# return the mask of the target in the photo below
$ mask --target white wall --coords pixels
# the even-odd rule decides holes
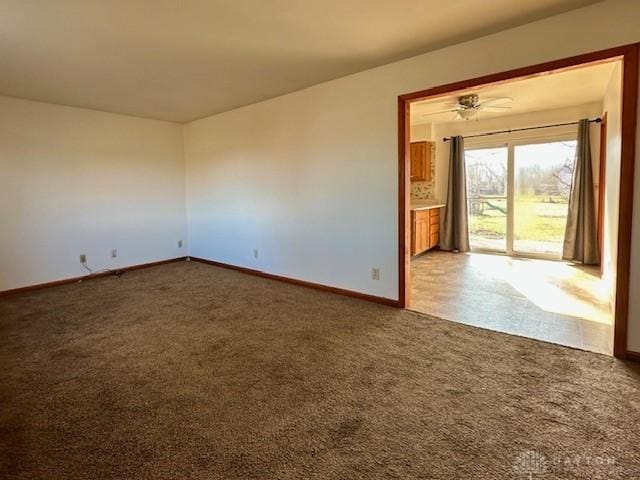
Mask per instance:
[[[611,0],[503,32],[332,81],[294,93],[196,121],[185,126],[185,151],[187,168],[188,222],[191,255],[197,256],[390,298],[398,298],[397,225],[397,95],[464,79],[638,41],[640,37],[640,11],[635,0]],[[381,281],[371,281],[370,270],[374,266],[381,268]],[[637,322],[640,309],[631,312],[631,322]],[[640,349],[640,335],[629,342]],[[252,257],[254,247],[261,252],[257,260]],[[632,268],[640,270],[639,261]]]
[[[434,140],[433,137],[432,123],[421,123],[419,124],[414,124],[410,125],[410,142],[425,141],[430,141]]]
[[[90,266],[96,269],[122,267],[186,255],[186,219],[182,125],[5,97],[0,98],[0,291],[87,274],[79,262],[79,253],[86,253]],[[111,260],[111,248],[118,249],[119,257]],[[185,248],[179,249],[176,242],[185,239]]]
[[[385,160],[393,158],[393,145],[380,152],[378,120],[385,115],[385,106],[375,101],[367,101],[368,93],[359,91],[355,89],[337,90],[329,83],[312,89],[317,92],[309,99],[305,91],[189,124],[185,127],[185,151],[188,162],[187,176],[190,250],[191,255],[262,270],[281,275],[388,297],[394,296],[396,258],[389,254],[396,242],[388,235],[396,229],[397,196],[397,171]],[[382,271],[380,281],[371,281],[370,270],[378,266]],[[348,103],[354,97],[360,97],[357,109],[351,109]],[[259,250],[258,260],[253,257],[253,249]],[[393,130],[396,126],[392,120],[387,127]]]
[[[604,222],[602,262],[603,266],[603,279],[610,285],[610,297],[613,305],[615,301],[615,281],[617,273],[617,263],[619,206],[621,154],[621,77],[622,69],[620,64],[616,64],[607,88],[603,103],[603,113],[607,113],[606,167],[605,178]]]

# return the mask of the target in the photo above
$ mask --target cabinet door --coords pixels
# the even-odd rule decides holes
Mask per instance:
[[[425,149],[425,153],[424,160],[422,168],[423,168],[421,174],[425,181],[431,181],[431,162],[433,161],[432,157],[433,149],[433,142],[426,142]]]
[[[431,154],[432,150],[431,146],[431,142],[426,142],[414,142],[410,144],[410,169],[411,181],[431,181]]]
[[[420,234],[420,247],[419,252],[422,252],[430,248],[429,247],[430,237],[429,239],[430,226],[428,221],[421,221],[419,230]]]
[[[429,249],[430,235],[430,219],[428,210],[412,211],[412,234],[411,238],[412,242],[412,254],[415,255],[423,252]]]
[[[424,177],[426,157],[427,142],[414,142],[410,144],[410,167],[411,181],[425,181],[425,175]]]
[[[417,234],[417,227],[416,212],[412,210],[411,215],[411,255],[415,255],[417,252],[418,245],[417,240],[418,239]]]

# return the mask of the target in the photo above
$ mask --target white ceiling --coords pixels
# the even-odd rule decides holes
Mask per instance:
[[[252,103],[375,66],[597,2],[591,0],[234,0],[3,0],[0,4],[0,93],[5,95],[173,121],[187,121]]]
[[[608,62],[582,68],[572,69],[496,85],[467,90],[450,95],[411,104],[410,108],[411,124],[458,122],[468,121],[456,118],[455,113],[433,113],[453,109],[450,104],[455,103],[460,93],[477,93],[480,100],[505,96],[513,98],[513,102],[499,104],[512,106],[511,109],[498,112],[480,111],[476,119],[483,119],[575,106],[602,101],[608,84],[613,73],[615,62]]]

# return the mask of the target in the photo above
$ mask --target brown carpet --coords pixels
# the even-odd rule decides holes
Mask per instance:
[[[475,479],[548,478],[621,479],[640,478],[640,394],[640,374],[636,366],[599,355],[478,329],[422,315],[259,278],[202,264],[182,262],[128,273],[120,279],[112,277],[0,299],[0,479],[359,479],[390,478]]]

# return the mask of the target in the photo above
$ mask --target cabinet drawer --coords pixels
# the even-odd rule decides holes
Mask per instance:
[[[433,233],[431,233],[430,238],[429,244],[429,248],[431,248],[439,245],[439,233],[437,232]]]
[[[430,225],[435,225],[439,224],[440,219],[438,214],[430,216],[429,221]]]
[[[416,210],[415,213],[415,217],[416,221],[426,221],[430,219],[429,212],[431,210]]]
[[[439,221],[438,223],[432,224],[430,225],[429,230],[429,231],[431,235],[439,233]]]

